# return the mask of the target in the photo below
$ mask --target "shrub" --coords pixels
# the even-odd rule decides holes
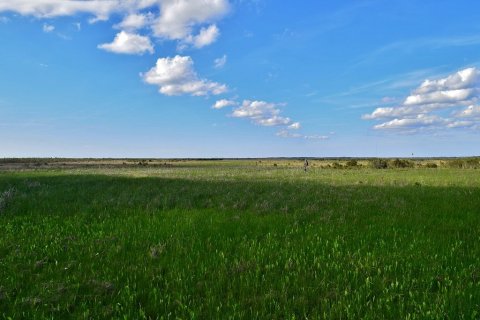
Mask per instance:
[[[415,165],[414,164],[412,161],[400,159],[397,158],[396,160],[390,161],[389,166],[393,167],[394,168],[411,168]]]
[[[357,160],[351,159],[352,160],[348,160],[346,164],[347,167],[357,167],[358,165],[358,164]]]
[[[477,158],[470,158],[466,159],[454,159],[447,162],[447,166],[451,168],[459,168],[463,169],[468,168],[473,169],[480,168],[480,160]]]
[[[374,159],[370,161],[370,163],[371,167],[377,169],[384,169],[388,168],[388,162],[386,160],[382,159]]]
[[[344,167],[340,164],[341,163],[336,162],[334,162],[333,161],[332,166],[334,169],[340,169]]]
[[[435,163],[428,163],[424,166],[427,168],[436,168],[439,166]]]
[[[15,188],[11,188],[1,193],[0,194],[0,214],[4,211],[7,206],[9,202],[13,197],[15,193]]]

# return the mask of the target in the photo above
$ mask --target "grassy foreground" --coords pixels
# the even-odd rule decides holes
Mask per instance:
[[[278,166],[260,165],[254,161],[223,161],[158,167],[80,168],[0,171],[0,319],[89,318],[162,319],[372,319],[480,319],[480,169],[358,169],[344,170],[312,168],[305,174],[299,165],[278,162]]]

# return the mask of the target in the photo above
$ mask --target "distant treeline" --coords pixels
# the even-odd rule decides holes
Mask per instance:
[[[113,166],[111,167],[136,165],[145,166],[171,166],[177,163],[185,163],[198,161],[202,162],[206,161],[227,163],[230,161],[251,161],[256,160],[255,163],[265,165],[284,166],[289,166],[297,161],[303,165],[304,158],[300,157],[293,157],[291,158],[284,157],[280,158],[220,158],[212,159],[201,158],[196,159],[178,158],[174,159],[136,158],[29,158],[0,158],[0,166],[6,166],[10,165],[30,167],[40,167],[89,166]],[[469,169],[480,169],[480,157],[448,158],[352,158],[345,157],[337,158],[322,158],[308,157],[311,167],[342,169],[367,168],[381,169],[402,168],[446,168]]]
[[[440,167],[447,168],[470,169],[480,169],[480,158],[464,158],[444,159],[428,160],[396,159],[387,159],[377,158],[375,159],[370,159],[368,162],[369,166],[376,169],[401,168],[436,168]],[[348,160],[345,165],[347,167],[354,167],[358,165],[358,162],[355,160]]]

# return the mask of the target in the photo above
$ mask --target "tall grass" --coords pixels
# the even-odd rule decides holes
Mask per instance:
[[[0,192],[16,189],[0,217],[0,316],[6,319],[63,318],[204,319],[296,319],[300,318],[351,319],[371,318],[412,319],[477,319],[480,315],[480,184],[478,171],[473,169],[398,169],[386,170],[364,169],[354,170],[312,169],[307,172],[278,163],[277,167],[239,162],[232,166],[220,165],[149,168],[46,170],[0,173]]]

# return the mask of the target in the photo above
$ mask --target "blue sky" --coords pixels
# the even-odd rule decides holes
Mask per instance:
[[[304,156],[454,156],[480,155],[480,4],[470,0],[448,1],[289,1],[253,0],[0,0],[0,157],[237,157]]]

